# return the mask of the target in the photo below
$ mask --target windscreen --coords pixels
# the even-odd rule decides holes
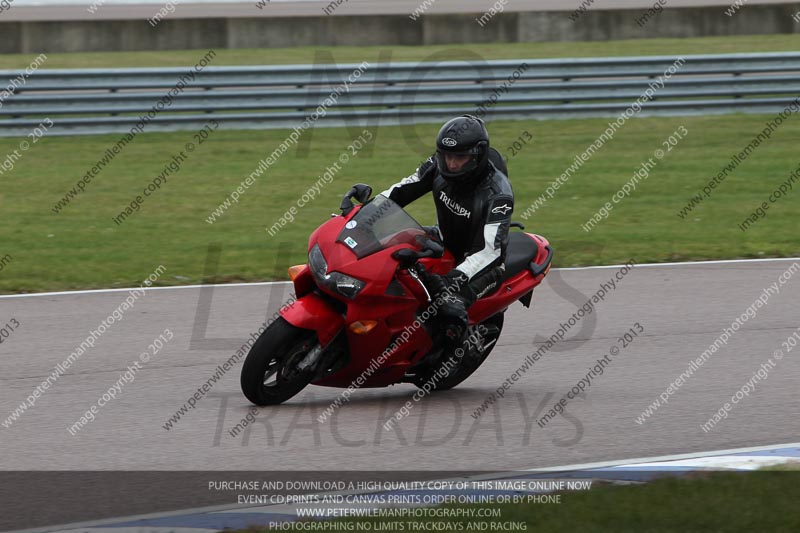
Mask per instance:
[[[410,244],[419,248],[418,237],[426,234],[418,223],[395,202],[382,195],[379,195],[362,207],[359,211],[346,225],[337,238],[337,242],[341,242],[353,250],[359,259],[384,249],[401,244]]]

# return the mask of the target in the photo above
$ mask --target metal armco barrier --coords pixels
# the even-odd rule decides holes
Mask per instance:
[[[444,121],[458,113],[485,113],[488,119],[553,119],[614,116],[624,111],[674,64],[678,56],[637,57],[380,64],[370,65],[347,92],[343,93],[314,125],[321,126],[349,126],[356,127]],[[47,116],[56,124],[47,133],[61,135],[116,133],[128,131],[175,85],[187,68],[133,69],[37,70],[21,83],[23,71],[0,71],[0,92],[16,84],[13,94],[0,100],[0,136],[25,136]],[[227,129],[291,128],[299,126],[359,65],[318,65],[207,67],[167,106],[162,107],[144,131],[169,131],[198,129],[212,117]],[[778,112],[800,95],[800,53],[769,53],[683,56],[684,62],[656,92],[653,99],[643,104],[640,116]]]

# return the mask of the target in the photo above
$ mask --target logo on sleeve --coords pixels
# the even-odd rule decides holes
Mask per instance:
[[[507,220],[510,218],[510,214],[513,210],[513,199],[506,196],[499,198],[495,198],[492,202],[489,209],[487,222],[492,223]]]
[[[491,212],[495,214],[500,214],[504,215],[509,211],[513,208],[512,207],[506,203],[506,204],[494,208]]]

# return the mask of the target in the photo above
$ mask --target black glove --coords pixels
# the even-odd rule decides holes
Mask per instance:
[[[438,225],[432,226],[423,226],[423,229],[428,237],[436,241],[437,242],[442,243],[442,241]]]
[[[467,285],[468,277],[463,273],[455,269],[444,276],[432,273],[427,273],[425,280],[426,285],[434,298],[442,294],[449,292],[457,294]]]
[[[444,277],[440,275],[431,273],[427,273],[424,279],[425,284],[429,291],[432,297],[434,298],[446,291],[448,284]]]
[[[455,346],[459,346],[462,342],[468,327],[468,313],[466,304],[463,298],[456,294],[440,296],[437,300],[439,304],[439,312],[443,318],[445,329],[445,334],[448,342]]]
[[[466,274],[456,269],[453,269],[443,277],[447,288],[456,293],[462,292],[464,288],[468,286],[469,278]]]

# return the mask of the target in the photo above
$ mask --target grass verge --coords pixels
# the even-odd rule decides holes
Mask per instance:
[[[435,509],[472,509],[476,512],[491,509],[499,510],[499,517],[409,518],[405,517],[341,519],[328,525],[327,531],[511,531],[544,532],[578,531],[585,532],[750,532],[754,531],[791,532],[800,530],[800,512],[796,504],[800,489],[798,472],[767,472],[747,473],[703,473],[674,478],[664,478],[642,485],[597,485],[588,491],[561,493],[559,502],[548,503],[444,506]],[[251,527],[246,533],[269,531],[261,527]],[[301,531],[301,528],[285,528],[284,531]]]
[[[0,257],[12,256],[0,273],[0,293],[129,286],[140,281],[162,263],[168,268],[163,284],[200,283],[209,244],[220,243],[222,250],[216,282],[286,279],[286,266],[305,262],[308,235],[338,209],[341,196],[354,182],[370,183],[376,194],[412,172],[429,153],[438,125],[418,125],[419,140],[399,127],[375,128],[372,144],[352,158],[289,223],[271,238],[265,229],[275,224],[347,149],[350,137],[347,129],[320,129],[281,157],[219,220],[210,225],[206,219],[286,136],[287,131],[217,131],[188,158],[180,170],[120,226],[112,221],[194,137],[191,132],[141,134],[131,143],[58,215],[51,209],[117,140],[119,136],[45,137],[27,151],[3,177],[0,204],[5,223],[0,229]],[[768,116],[729,115],[715,117],[633,118],[527,221],[525,229],[547,236],[555,247],[555,266],[610,264],[634,259],[639,262],[798,256],[800,251],[798,186],[770,208],[766,217],[744,233],[736,226],[777,188],[800,163],[795,144],[800,132],[800,119],[791,118],[684,220],[677,212],[759,132]],[[494,145],[504,152],[527,129],[535,139],[508,162],[516,199],[515,220],[606,128],[607,119],[493,122],[490,127]],[[590,234],[580,228],[681,125],[689,133]],[[430,195],[411,205],[409,211],[423,224],[435,223]],[[0,138],[0,158],[18,147],[21,139]]]
[[[673,55],[797,51],[800,40],[800,35],[760,35],[725,37],[620,40],[603,42],[566,42],[508,43],[423,46],[375,46],[367,47],[345,46],[251,49],[219,49],[211,66],[313,63],[352,63],[386,61],[391,62],[481,58],[488,59],[519,59],[648,55]],[[42,68],[115,68],[138,67],[175,67],[193,65],[207,50],[192,50],[162,51],[51,53]],[[10,54],[0,56],[0,69],[21,69],[28,66],[37,54]]]

